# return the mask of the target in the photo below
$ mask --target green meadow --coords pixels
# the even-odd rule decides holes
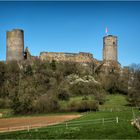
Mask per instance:
[[[136,116],[140,116],[140,111],[137,109],[133,109],[132,113],[132,108],[128,106],[125,96],[117,94],[113,95],[107,95],[105,104],[100,106],[100,110],[96,112],[90,112],[82,113],[83,117],[63,123],[58,125],[45,127],[38,129],[33,129],[28,132],[29,131],[19,131],[15,132],[1,133],[0,135],[0,139],[52,139],[140,139],[140,132],[135,128],[131,124],[131,120],[133,119],[134,115]],[[105,121],[109,118],[111,118],[115,120],[113,121]],[[118,123],[115,121],[117,116],[118,118]],[[105,120],[104,122],[101,120]],[[96,120],[99,119],[98,121]]]

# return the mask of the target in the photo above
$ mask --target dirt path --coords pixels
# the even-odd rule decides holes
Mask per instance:
[[[50,125],[57,124],[65,121],[74,119],[82,116],[80,115],[59,115],[55,116],[46,116],[34,117],[12,118],[6,118],[0,119],[0,132],[14,131],[21,130],[29,129],[29,127],[32,128],[40,127]]]

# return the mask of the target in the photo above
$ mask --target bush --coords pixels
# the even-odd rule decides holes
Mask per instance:
[[[93,111],[97,111],[98,109],[98,103],[94,101],[84,100],[78,102],[76,101],[72,101],[69,105],[69,110],[72,111],[80,112]]]
[[[89,102],[88,102],[84,100],[85,101],[80,102],[78,106],[78,112],[83,112],[90,111],[90,107]]]
[[[7,99],[3,98],[0,98],[0,108],[4,109],[5,108],[10,108],[11,104],[11,100],[10,100],[6,98]]]
[[[93,95],[97,93],[102,87],[100,85],[96,84],[93,82],[87,82],[89,83],[81,82],[77,82],[79,83],[72,84],[70,87],[70,91],[72,95],[77,95],[75,96],[80,95]]]
[[[60,108],[57,98],[53,97],[55,96],[49,95],[44,95],[42,96],[36,101],[35,106],[36,107],[34,107],[36,112],[43,113],[53,112],[57,112],[59,109]]]
[[[94,101],[89,101],[83,100],[85,101],[81,101],[78,107],[78,112],[82,112],[91,111],[97,111],[98,109],[98,104]]]
[[[140,106],[140,93],[139,95],[140,92],[134,89],[130,89],[126,99],[127,99],[127,100],[131,106]]]
[[[95,100],[99,102],[100,106],[101,105],[105,102],[106,97],[105,99],[105,95],[106,96],[104,91],[101,91],[99,94],[99,92],[94,95]]]
[[[32,96],[29,96],[29,94],[23,94],[23,96],[15,97],[12,101],[11,109],[12,108],[13,109],[15,114],[24,114],[28,113],[29,114],[33,112],[33,107],[32,102],[33,104],[33,100]]]
[[[86,95],[82,97],[82,100],[89,100],[89,99]]]
[[[77,101],[73,101],[69,103],[68,106],[68,111],[72,111],[73,112],[77,111],[78,102]]]
[[[68,101],[70,97],[70,96],[67,90],[65,89],[59,89],[57,95],[59,100],[64,100]]]

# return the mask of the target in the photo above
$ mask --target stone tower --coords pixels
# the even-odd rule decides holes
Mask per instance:
[[[103,61],[107,62],[105,61],[111,61],[118,62],[117,53],[117,37],[112,35],[107,35],[109,36],[105,36],[103,39]]]
[[[7,48],[6,61],[11,61],[13,60],[20,61],[24,59],[24,31],[20,29],[14,29],[11,31],[7,31],[6,36],[7,41],[6,42]]]

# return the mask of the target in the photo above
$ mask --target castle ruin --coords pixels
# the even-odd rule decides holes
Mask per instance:
[[[116,36],[108,35],[109,36],[105,36],[103,39],[103,61],[113,61],[117,62],[118,61],[117,54],[117,37]]]
[[[118,64],[117,49],[117,37],[112,35],[108,35],[104,37],[103,38],[103,61],[96,60],[91,53],[82,52],[76,53],[55,52],[41,52],[39,57],[37,58],[43,61],[48,61],[50,62],[54,60],[58,62],[69,62],[86,63],[84,64],[93,62],[96,63],[98,69],[99,66],[101,69],[101,71],[108,71],[108,69],[115,69],[120,70],[121,67],[119,63]],[[14,29],[11,31],[7,31],[7,48],[6,59],[7,63],[9,61],[15,60],[17,61],[30,60],[35,60],[36,57],[32,56],[27,47],[24,51],[24,31],[20,29]]]
[[[101,64],[102,65],[101,69],[102,67],[101,71],[111,72],[114,71],[119,71],[121,70],[121,66],[119,62],[118,61],[118,54],[117,47],[118,49],[117,37],[112,35],[108,35],[108,36],[103,37],[103,60]]]
[[[88,63],[92,62],[93,58],[93,55],[90,53],[81,52],[77,53],[70,53],[58,52],[60,53],[56,52],[41,52],[40,55],[40,59],[43,60],[51,61],[54,60],[58,62],[62,62],[66,61],[71,62]]]
[[[6,47],[7,45],[6,49],[7,47],[6,60],[7,62],[10,61],[14,60],[19,61],[25,60],[24,59],[24,31],[19,29],[14,29],[11,31],[7,31],[6,36]]]

